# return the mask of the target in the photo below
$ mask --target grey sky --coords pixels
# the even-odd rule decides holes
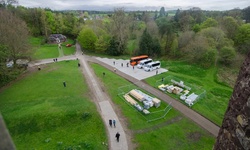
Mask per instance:
[[[126,11],[127,10],[159,10],[161,6],[162,8],[163,6],[167,10],[171,9],[171,10],[179,8],[184,9],[188,9],[192,7],[199,7],[203,10],[228,10],[236,8],[240,8],[241,9],[245,8],[250,5],[250,0],[19,0],[19,5],[21,5],[27,7],[40,7],[44,8],[47,7],[52,9],[53,10],[108,10],[112,10],[115,8],[120,7],[124,7]]]

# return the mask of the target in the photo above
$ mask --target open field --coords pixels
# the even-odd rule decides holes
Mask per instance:
[[[18,81],[0,93],[0,110],[4,118],[13,140],[17,148],[21,150],[25,149],[93,149],[98,150],[103,149],[107,149],[107,146],[102,145],[102,142],[107,143],[107,139],[104,125],[94,103],[90,101],[89,92],[87,88],[86,83],[81,72],[77,66],[77,61],[64,61],[62,62],[54,63],[47,66],[43,66],[41,71],[35,71],[34,73],[28,74],[22,79]],[[66,87],[63,87],[63,81],[66,81]]]
[[[32,58],[36,60],[40,59],[55,58],[59,57],[59,53],[58,46],[57,44],[45,44],[41,41],[43,41],[43,38],[41,37],[33,37],[29,39],[29,41],[33,48],[32,53]],[[75,46],[70,47],[66,47],[66,44],[70,44],[74,43],[73,40],[69,39],[66,42],[62,43],[62,49],[63,55],[71,55],[75,53]],[[42,44],[44,45],[41,45]]]
[[[192,106],[192,108],[215,123],[219,125],[221,125],[222,120],[228,104],[228,102],[232,93],[232,88],[221,83],[217,81],[216,74],[216,68],[204,69],[197,66],[188,64],[183,62],[173,61],[166,61],[162,63],[162,67],[166,67],[169,71],[167,73],[163,73],[145,80],[147,83],[157,88],[156,86],[156,82],[161,80],[163,78],[171,76],[180,79],[186,83],[192,84],[197,86],[206,91],[206,96],[198,101],[195,105]],[[173,97],[179,99],[178,97],[172,94],[169,95]]]
[[[214,145],[215,138],[207,132],[185,117],[177,111],[173,109],[171,109],[164,119],[159,120],[151,122],[147,122],[141,115],[138,111],[134,109],[120,98],[118,88],[124,86],[132,84],[121,77],[99,65],[95,64],[91,64],[97,76],[101,81],[103,85],[106,92],[108,92],[112,100],[125,117],[128,126],[133,132],[135,137],[134,142],[138,145],[137,149],[192,149],[212,149],[213,143]],[[101,74],[105,71],[105,77]]]

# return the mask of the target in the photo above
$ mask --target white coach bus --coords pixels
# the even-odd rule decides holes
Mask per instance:
[[[156,69],[159,69],[161,65],[160,61],[156,61],[154,62],[148,63],[148,64],[144,66],[144,70],[147,71],[152,71]]]
[[[141,69],[142,68],[147,64],[153,61],[151,60],[153,59],[148,58],[150,59],[146,59],[141,61],[140,62],[137,66],[137,68]]]

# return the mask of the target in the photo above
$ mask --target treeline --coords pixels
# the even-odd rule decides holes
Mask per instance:
[[[99,53],[100,52],[105,52],[111,55],[120,55],[126,53],[132,55],[143,54],[147,54],[151,56],[179,58],[183,58],[193,63],[196,63],[204,67],[209,67],[219,63],[223,65],[228,66],[235,62],[240,62],[244,56],[249,52],[250,46],[250,18],[250,6],[242,10],[237,9],[226,11],[204,11],[198,8],[193,8],[189,10],[177,10],[174,16],[167,13],[162,6],[159,12],[126,12],[122,9],[116,9],[112,15],[102,19],[85,22],[83,28],[79,34],[78,39],[84,49]],[[134,44],[134,49],[130,49],[131,43],[132,41]]]
[[[240,62],[249,51],[250,47],[250,6],[243,9],[237,9],[226,11],[204,11],[199,8],[194,8],[187,10],[165,11],[164,6],[158,11],[146,11],[126,12],[121,8],[116,9],[111,13],[99,12],[94,14],[94,11],[89,12],[85,11],[53,11],[49,9],[35,8],[28,8],[20,6],[14,7],[10,4],[6,5],[0,5],[0,11],[2,15],[0,19],[0,31],[7,31],[2,33],[5,38],[1,35],[0,44],[1,62],[1,69],[6,68],[6,59],[16,60],[21,57],[25,57],[29,56],[27,42],[27,32],[33,36],[44,36],[46,38],[51,34],[56,33],[60,33],[77,40],[85,50],[97,53],[104,53],[116,56],[126,54],[132,55],[147,54],[153,57],[183,59],[193,63],[196,63],[204,67],[209,67],[218,64],[229,66],[235,62]],[[9,22],[7,17],[2,17],[5,15],[9,16],[14,20]],[[14,21],[19,21],[22,26],[17,25]]]

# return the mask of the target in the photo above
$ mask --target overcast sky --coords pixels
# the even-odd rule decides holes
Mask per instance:
[[[123,7],[127,10],[159,10],[161,6],[162,7],[165,7],[166,10],[174,10],[178,8],[184,9],[188,9],[192,7],[199,7],[203,10],[228,10],[236,8],[240,8],[241,9],[245,8],[250,5],[250,0],[18,0],[20,5],[27,7],[40,7],[45,8],[45,7],[49,8],[53,10],[113,10],[114,8]]]

